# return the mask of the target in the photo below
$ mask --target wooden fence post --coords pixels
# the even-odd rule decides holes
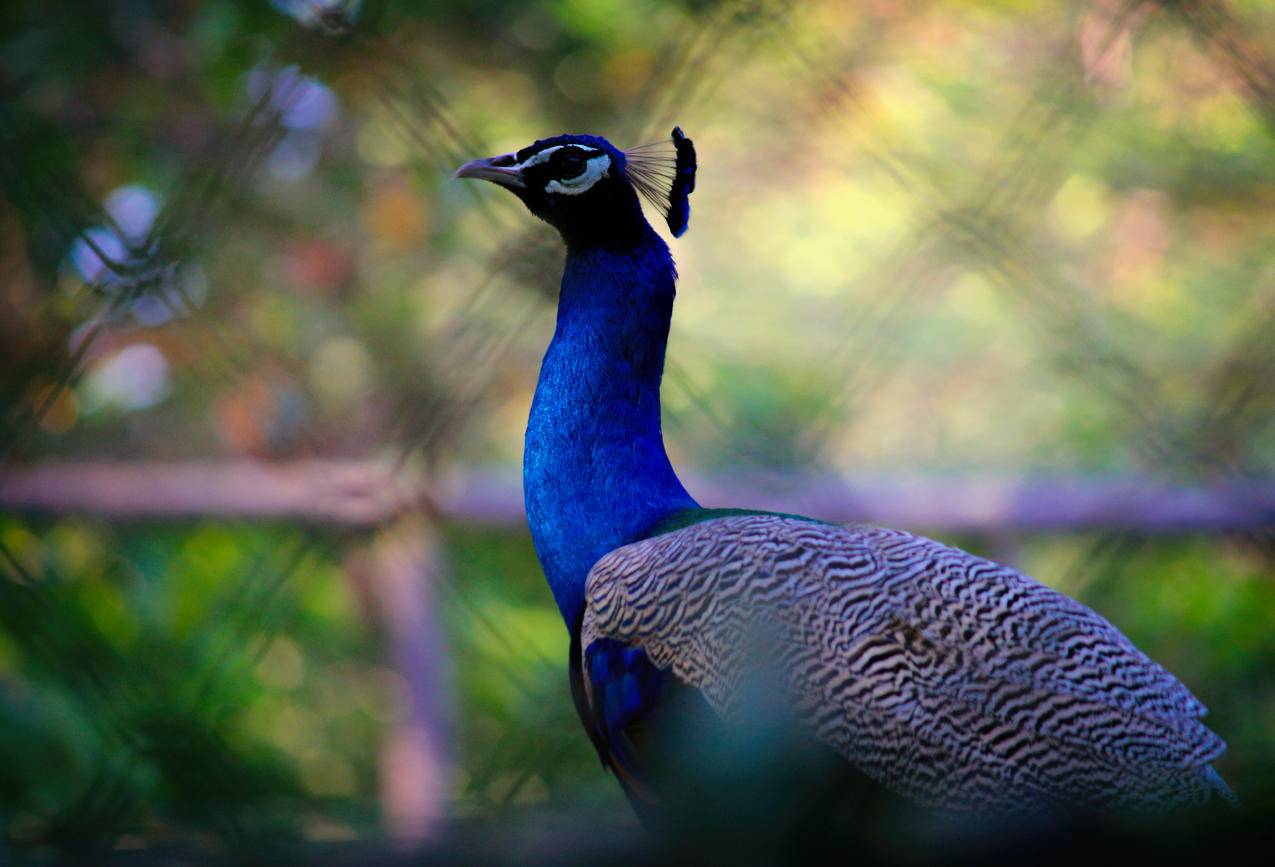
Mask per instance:
[[[364,548],[353,550],[345,562],[353,580],[369,593],[386,641],[391,664],[406,685],[405,707],[382,742],[379,764],[380,805],[387,836],[397,844],[410,848],[425,842],[446,816],[452,718],[446,650],[433,603],[435,584],[443,577],[434,532],[425,516],[409,512],[376,531]]]

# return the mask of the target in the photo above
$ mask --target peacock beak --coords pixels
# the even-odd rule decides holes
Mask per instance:
[[[494,157],[473,160],[459,167],[454,174],[453,178],[474,178],[490,181],[506,187],[520,189],[526,186],[515,156],[513,153]]]

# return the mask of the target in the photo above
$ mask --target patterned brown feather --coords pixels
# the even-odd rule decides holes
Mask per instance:
[[[873,527],[841,527],[762,513],[709,520],[617,549],[599,560],[589,574],[581,646],[606,637],[643,649],[653,663],[700,690],[725,719],[744,712],[741,684],[760,660],[781,673],[795,708],[821,738],[882,785],[928,806],[960,811],[1017,811],[1057,803],[1088,807],[1143,808],[1195,804],[1228,790],[1209,764],[1225,751],[1225,743],[1199,721],[1206,709],[1184,686],[1091,609],[1015,571],[925,538]]]

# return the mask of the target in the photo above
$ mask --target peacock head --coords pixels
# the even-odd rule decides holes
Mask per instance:
[[[696,163],[694,144],[676,127],[670,139],[621,150],[602,137],[589,135],[563,135],[537,141],[515,153],[470,161],[457,170],[454,177],[486,179],[510,190],[537,216],[557,228],[569,243],[616,243],[632,237],[646,226],[638,199],[638,193],[659,210],[675,237],[685,232],[689,218],[689,195],[694,190]]]

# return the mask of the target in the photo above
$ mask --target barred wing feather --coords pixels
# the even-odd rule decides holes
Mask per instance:
[[[1228,791],[1209,765],[1226,747],[1199,719],[1206,709],[1179,681],[1137,649],[1121,632],[1089,608],[1017,572],[925,538],[873,527],[840,527],[775,515],[756,514],[713,519],[616,549],[593,566],[588,579],[582,646],[604,637],[642,649],[654,664],[702,691],[714,708],[727,718],[736,713],[749,660],[749,635],[760,629],[775,637],[779,666],[796,707],[821,738],[882,784],[923,804],[953,810],[1018,809],[1054,802],[1098,807],[1188,805]]]

